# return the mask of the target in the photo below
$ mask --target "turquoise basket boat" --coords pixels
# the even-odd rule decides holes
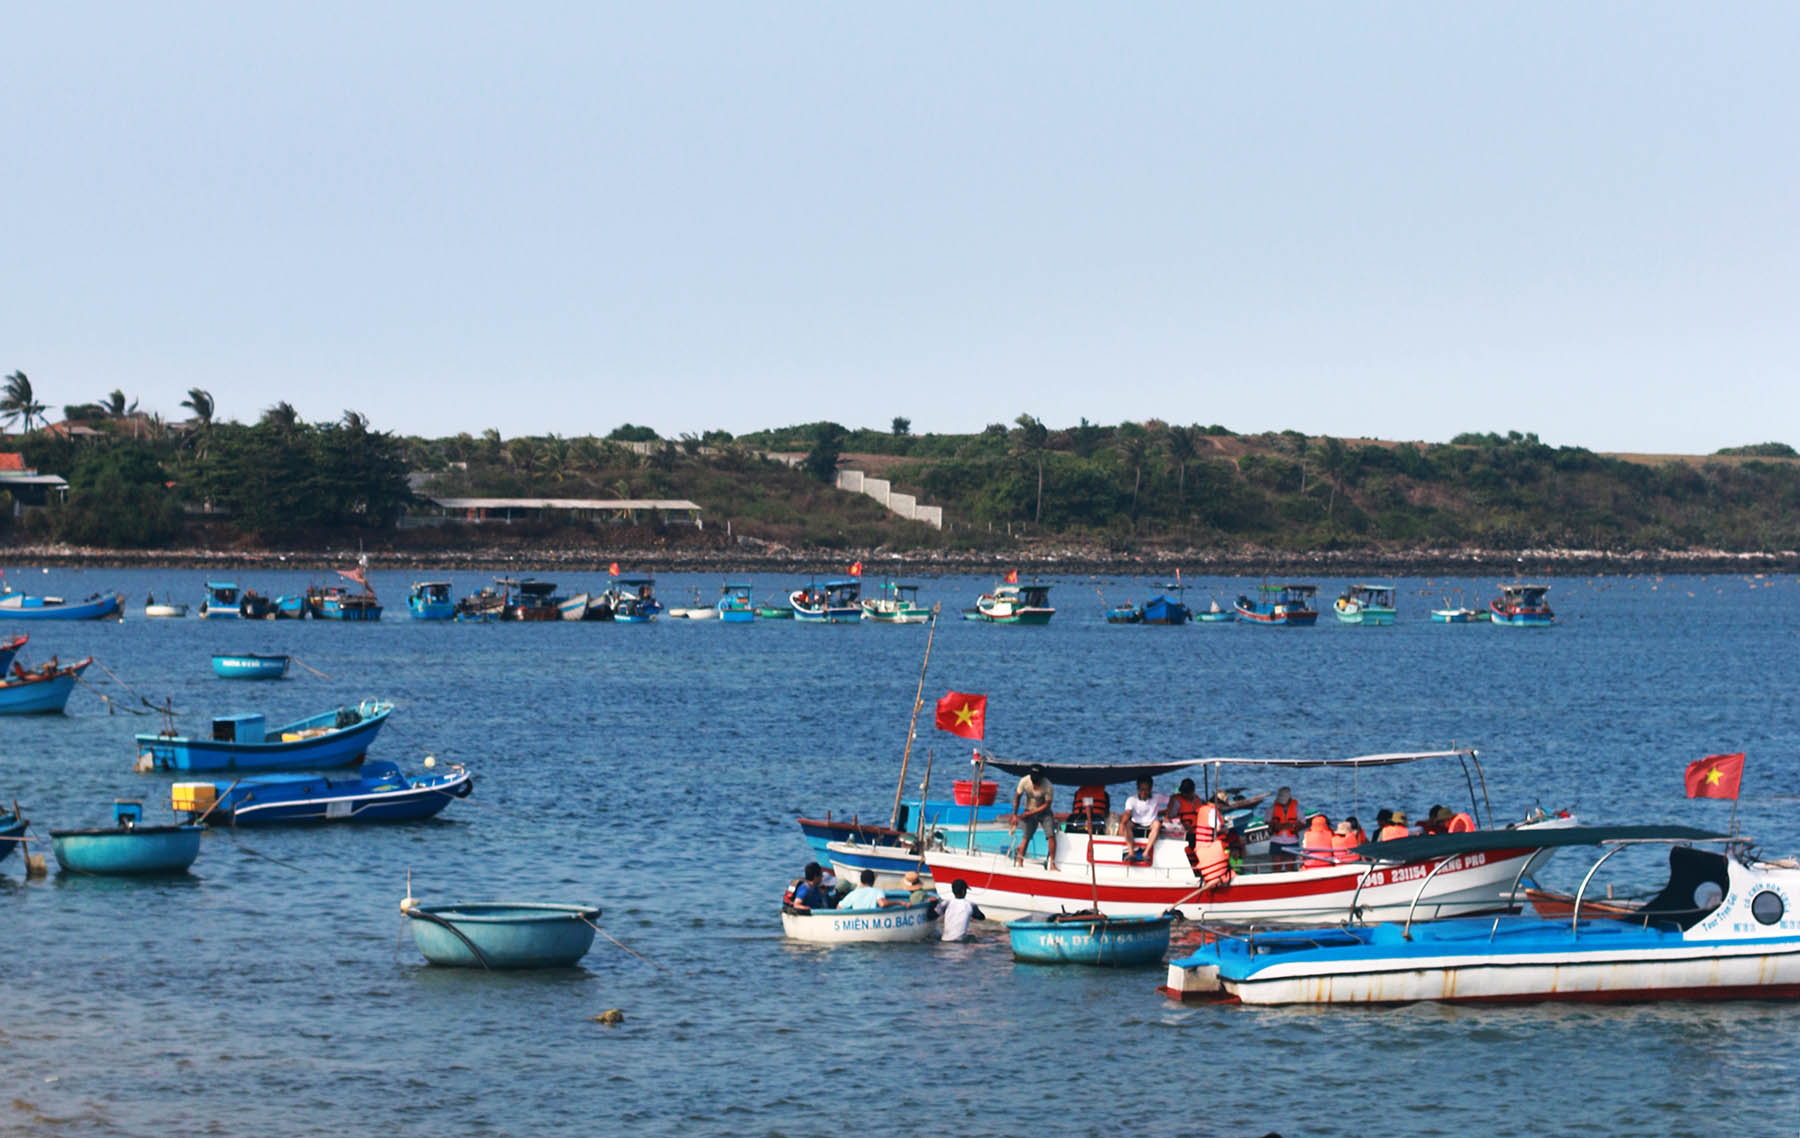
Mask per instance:
[[[115,826],[106,829],[54,830],[50,832],[54,854],[62,872],[117,876],[175,875],[185,873],[198,857],[204,827],[196,825],[142,826],[142,803],[135,800],[116,800],[114,808]]]
[[[1022,962],[1127,967],[1160,963],[1169,948],[1172,917],[1165,915],[1130,917],[1108,917],[1091,913],[1048,916],[1035,915],[1008,922],[1007,927],[1014,959]]]
[[[219,678],[258,680],[280,679],[286,676],[290,666],[290,657],[286,655],[216,655],[212,657],[212,669]]]
[[[591,923],[601,915],[601,908],[583,905],[500,901],[405,907],[402,912],[409,918],[415,944],[430,963],[443,966],[500,969],[564,968],[574,966],[590,949],[597,928]]]

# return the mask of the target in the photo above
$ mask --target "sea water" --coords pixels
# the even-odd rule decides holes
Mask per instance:
[[[376,696],[399,706],[371,753],[416,771],[427,754],[477,771],[476,793],[427,824],[212,831],[190,878],[157,882],[59,877],[25,883],[17,856],[1,864],[0,1132],[30,1134],[1062,1134],[1111,1130],[1195,1134],[1791,1134],[1800,1122],[1800,1007],[1780,1002],[1276,1009],[1172,1005],[1155,993],[1164,971],[1015,965],[998,924],[969,944],[815,948],[782,939],[778,896],[807,858],[797,814],[888,818],[928,629],[918,626],[687,623],[470,626],[409,621],[403,574],[371,574],[388,611],[379,625],[142,619],[144,592],[198,604],[202,571],[13,571],[14,586],[77,598],[110,586],[130,593],[129,620],[105,624],[28,624],[27,662],[95,656],[94,691],[78,686],[66,716],[0,720],[0,794],[23,804],[36,830],[106,824],[113,797],[143,797],[152,819],[167,819],[171,774],[132,774],[134,732],[159,730],[165,700],[183,731],[204,732],[212,713],[262,711],[272,724]],[[970,743],[932,730],[929,703],[948,689],[988,695],[987,749],[1006,757],[1055,761],[1156,760],[1218,756],[1321,757],[1467,746],[1478,747],[1495,816],[1571,808],[1589,822],[1727,825],[1732,803],[1683,798],[1682,767],[1709,752],[1748,752],[1738,824],[1772,854],[1800,853],[1800,711],[1794,699],[1800,584],[1790,576],[1559,578],[1549,595],[1561,622],[1548,631],[1429,624],[1427,612],[1454,588],[1485,600],[1494,582],[1402,580],[1393,628],[1339,626],[1328,605],[1345,582],[1322,580],[1316,628],[1107,626],[1102,605],[1152,596],[1145,580],[1047,576],[1059,614],[1043,629],[958,621],[990,579],[925,579],[923,599],[943,602],[908,783],[969,777]],[[422,901],[497,899],[598,903],[606,933],[577,970],[503,974],[425,967],[398,911],[409,878]],[[1481,790],[1454,761],[1362,772],[1226,773],[1254,793],[1290,783],[1303,806],[1371,820],[1376,807],[1463,806]],[[219,681],[208,666],[215,652],[289,652],[301,662],[279,683]],[[1253,581],[1190,580],[1188,603],[1226,605]],[[657,582],[666,602],[717,592],[717,578],[669,574]],[[244,571],[239,583],[275,595],[326,575]],[[1658,885],[1656,859],[1619,856],[1624,885]],[[1580,863],[1560,853],[1548,877],[1572,886]],[[757,581],[759,599],[805,583],[798,577]],[[598,589],[604,578],[563,574],[564,592]],[[455,573],[458,596],[487,578]]]

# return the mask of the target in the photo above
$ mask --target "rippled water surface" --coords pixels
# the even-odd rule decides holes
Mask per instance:
[[[821,949],[784,942],[776,909],[780,889],[807,858],[794,818],[804,811],[887,817],[927,631],[922,627],[687,624],[454,626],[407,621],[401,575],[373,575],[390,612],[379,626],[142,620],[144,591],[199,602],[200,572],[19,571],[14,585],[79,597],[111,584],[133,595],[133,618],[114,625],[32,625],[28,661],[93,654],[138,696],[171,701],[191,731],[215,711],[262,710],[275,722],[376,695],[400,706],[372,753],[415,771],[426,753],[476,769],[477,793],[427,825],[210,832],[192,878],[168,882],[22,878],[18,858],[0,864],[6,1006],[0,1025],[0,1132],[56,1134],[1000,1134],[1132,1131],[1211,1134],[1793,1134],[1800,1119],[1800,1010],[1787,1003],[1274,1010],[1170,1005],[1154,993],[1162,971],[1094,971],[1013,965],[998,925],[973,944]],[[1564,623],[1544,633],[1427,624],[1426,611],[1453,582],[1401,581],[1401,622],[1389,629],[1310,629],[1107,627],[1099,600],[1145,599],[1144,581],[1057,579],[1058,617],[1045,629],[942,622],[925,687],[988,693],[990,750],[1051,760],[1351,754],[1463,744],[1480,747],[1497,815],[1571,806],[1591,821],[1726,824],[1731,804],[1682,798],[1682,765],[1720,749],[1749,752],[1739,822],[1772,853],[1800,853],[1795,672],[1800,582],[1727,577],[1558,580],[1551,595]],[[106,822],[113,796],[139,795],[166,819],[169,776],[132,774],[133,735],[158,721],[118,713],[79,687],[66,717],[1,720],[0,792],[23,803],[37,831]],[[408,871],[421,898],[593,901],[608,932],[653,964],[600,939],[579,970],[495,975],[424,967],[397,912]],[[1303,804],[1461,802],[1461,772],[1421,766],[1345,779],[1302,771],[1291,779]],[[289,652],[319,671],[260,686],[212,678],[213,651]],[[967,744],[926,730],[937,779],[967,774]],[[988,581],[927,580],[924,597],[960,610]],[[1226,603],[1249,582],[1201,580],[1188,599]],[[304,586],[305,574],[242,574],[269,594]],[[658,583],[671,602],[718,579],[671,575]],[[133,695],[93,671],[96,686],[128,705]],[[623,1026],[592,1022],[617,1006]]]

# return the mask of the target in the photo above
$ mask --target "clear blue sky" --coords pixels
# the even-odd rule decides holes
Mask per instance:
[[[1535,430],[1547,441],[1611,450],[1695,451],[1774,438],[1800,445],[1800,66],[1800,4],[1255,5],[440,4],[32,4],[0,15],[7,60],[0,142],[0,371],[23,369],[55,408],[120,388],[171,418],[189,385],[211,389],[223,416],[247,420],[284,397],[314,420],[355,408],[397,432],[603,433],[626,419],[672,434],[816,420],[960,432],[1031,411],[1054,426],[1129,418],[1440,440],[1464,429]]]

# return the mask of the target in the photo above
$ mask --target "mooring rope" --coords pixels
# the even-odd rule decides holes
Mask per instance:
[[[621,942],[585,916],[581,916],[580,919],[613,944],[667,975],[668,970],[656,962],[642,955]]]
[[[223,834],[230,840],[242,851],[248,854],[303,873],[311,873],[306,867],[277,858],[260,852],[240,841],[230,829],[219,829],[215,828],[215,832]]]
[[[289,656],[290,660],[294,663],[320,677],[329,680],[334,679],[330,675],[308,664],[304,661],[295,656]]]

